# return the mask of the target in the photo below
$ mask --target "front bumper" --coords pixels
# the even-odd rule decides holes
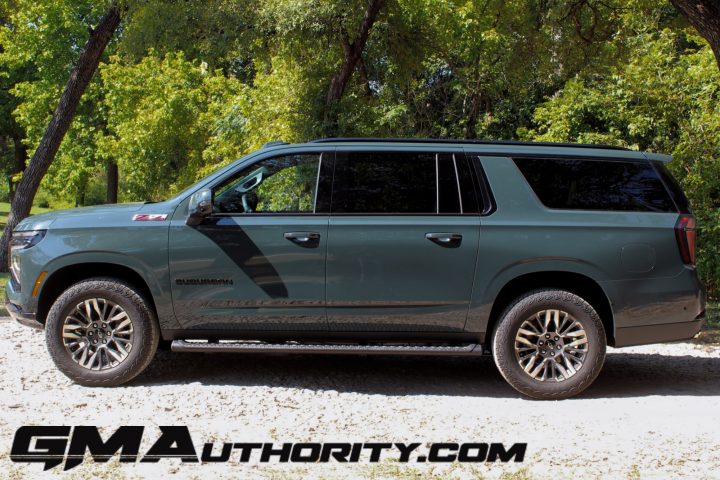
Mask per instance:
[[[31,313],[25,312],[18,306],[6,300],[5,307],[9,314],[11,318],[22,325],[37,329],[42,330],[44,329],[44,325],[36,320],[36,313]]]

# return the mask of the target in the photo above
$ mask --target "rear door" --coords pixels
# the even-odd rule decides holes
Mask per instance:
[[[328,235],[327,286],[327,310],[330,329],[338,331],[371,331],[458,332],[463,330],[471,295],[480,231],[477,194],[472,184],[461,185],[460,177],[466,180],[469,166],[461,150],[390,149],[382,150],[338,148],[332,192],[330,226]]]
[[[180,207],[170,227],[170,270],[175,315],[184,328],[203,330],[222,330],[229,336],[233,331],[262,330],[288,331],[299,330],[327,330],[325,307],[325,261],[328,225],[329,199],[333,152],[311,150],[267,157],[244,167],[222,180],[213,187],[213,213],[197,226],[185,225],[186,208]]]

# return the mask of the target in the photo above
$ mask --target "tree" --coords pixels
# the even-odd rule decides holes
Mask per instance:
[[[720,2],[717,0],[670,0],[671,3],[686,17],[688,21],[708,42],[714,54],[719,69],[720,67]]]
[[[362,62],[362,54],[368,39],[370,30],[375,22],[385,0],[368,0],[367,8],[362,21],[355,36],[351,42],[348,33],[344,26],[340,24],[341,34],[341,43],[343,51],[343,59],[339,69],[331,80],[326,97],[326,103],[325,122],[328,126],[330,136],[336,133],[337,121],[336,103],[340,100],[351,77],[358,64],[365,66]]]
[[[9,92],[17,83],[25,80],[31,76],[32,69],[27,63],[19,62],[12,64],[8,62],[0,62],[0,166],[8,181],[8,194],[11,202],[17,185],[17,175],[25,169],[27,158],[27,147],[24,143],[25,132],[12,115],[12,111],[17,107],[18,99]],[[0,3],[0,50],[0,54],[5,53],[5,47],[8,42],[5,32],[13,27],[10,20],[11,12],[18,6],[11,2]]]
[[[246,117],[248,109],[243,87],[237,80],[224,76],[220,70],[209,71],[205,63],[187,60],[182,53],[168,53],[162,59],[152,50],[138,63],[125,62],[116,54],[100,67],[104,96],[100,108],[107,114],[107,122],[102,135],[97,141],[98,154],[106,161],[118,166],[123,174],[119,200],[151,199],[160,200],[183,188],[208,172],[204,167],[215,169],[221,164],[235,159],[248,148],[244,145],[242,124],[233,123],[234,116]],[[239,134],[226,139],[224,133],[238,126]]]
[[[81,98],[100,61],[101,56],[120,22],[120,12],[117,4],[111,3],[95,29],[91,30],[86,44],[70,76],[51,119],[18,185],[7,221],[6,227],[0,240],[0,268],[8,269],[7,251],[12,231],[21,220],[29,215],[33,200],[43,178],[51,164],[70,125]]]

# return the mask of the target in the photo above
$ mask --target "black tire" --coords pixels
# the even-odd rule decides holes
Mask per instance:
[[[512,387],[522,394],[535,399],[562,399],[574,396],[586,389],[597,377],[603,366],[606,350],[606,336],[602,322],[593,307],[582,298],[570,292],[561,290],[536,290],[528,293],[520,297],[507,308],[501,317],[492,337],[492,349],[495,362],[501,374]],[[587,351],[581,366],[575,373],[560,381],[550,378],[544,381],[534,378],[521,367],[515,347],[516,338],[523,323],[540,312],[548,310],[559,310],[568,314],[580,323],[585,332],[587,343]],[[543,357],[538,353],[541,347],[537,347],[538,351],[534,366],[539,364]],[[525,355],[533,355],[534,351],[529,351]],[[538,335],[538,341],[544,340]],[[558,372],[557,376],[563,378]]]
[[[76,383],[87,386],[115,386],[128,382],[145,370],[154,357],[160,337],[159,326],[152,309],[148,307],[148,302],[131,286],[120,280],[112,278],[92,278],[72,285],[59,296],[48,313],[45,331],[47,347],[51,357],[59,370]],[[88,299],[104,299],[122,307],[130,320],[133,331],[129,351],[125,357],[115,366],[108,365],[105,369],[93,370],[80,365],[74,358],[63,342],[63,330],[65,320],[78,304]]]

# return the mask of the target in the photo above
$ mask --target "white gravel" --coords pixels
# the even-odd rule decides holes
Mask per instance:
[[[132,478],[176,473],[181,477],[359,478],[424,478],[434,475],[438,478],[637,478],[720,478],[720,347],[681,343],[611,350],[603,371],[594,385],[578,398],[556,402],[530,401],[520,397],[500,378],[490,357],[471,359],[456,358],[234,355],[176,354],[161,351],[147,371],[127,387],[99,389],[74,385],[55,369],[44,347],[44,335],[10,322],[0,322],[0,444],[0,478],[49,477],[39,464],[14,464],[8,456],[15,429],[26,424],[67,425],[99,425],[108,433],[121,425],[146,425],[146,449],[155,438],[157,425],[188,425],[197,445],[205,441],[264,442],[322,441],[359,442],[528,442],[528,453],[524,464],[398,464],[393,462],[348,464],[242,464],[234,460],[227,464],[190,465],[166,458],[155,464],[86,463],[68,472],[72,478]],[[61,476],[59,467],[48,473]]]

